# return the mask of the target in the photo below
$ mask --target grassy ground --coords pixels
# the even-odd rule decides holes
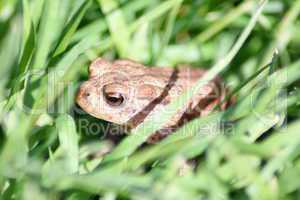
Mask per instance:
[[[300,0],[241,1],[201,0],[93,0],[6,0],[0,2],[0,113],[1,117],[0,136],[0,199],[66,199],[71,200],[94,199],[203,199],[221,200],[225,199],[242,200],[287,200],[300,198],[300,134],[299,104],[300,54]],[[109,124],[89,116],[78,109],[74,104],[74,96],[80,82],[87,79],[87,65],[98,56],[110,58],[130,58],[149,65],[174,65],[186,63],[211,69],[204,79],[208,81],[217,74],[220,74],[238,101],[225,112],[216,112],[187,124],[171,136],[157,144],[139,148],[151,133],[160,128],[185,101],[203,84],[202,80],[165,108],[168,112],[145,121],[132,135],[125,138],[115,147],[103,137]],[[186,159],[194,162],[193,168],[189,166],[183,167]]]

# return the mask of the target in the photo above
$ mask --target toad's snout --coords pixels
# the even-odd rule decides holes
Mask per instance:
[[[88,87],[87,83],[83,83],[80,87],[77,93],[76,98],[76,102],[82,109],[86,110],[88,105],[88,100],[91,94],[91,91],[89,91],[89,87]]]

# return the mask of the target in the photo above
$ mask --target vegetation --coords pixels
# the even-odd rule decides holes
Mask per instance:
[[[300,121],[299,116],[300,42],[300,0],[246,0],[242,1],[200,0],[55,0],[5,0],[0,2],[0,116],[0,199],[64,199],[71,200],[94,199],[179,199],[287,200],[300,199]],[[79,84],[88,78],[87,68],[91,61],[100,56],[111,58],[129,58],[148,65],[163,66],[174,66],[185,63],[210,69],[205,77],[176,100],[166,106],[166,112],[149,119],[114,146],[105,135],[110,124],[94,118],[83,112],[75,105],[74,98]],[[152,133],[161,128],[177,109],[193,95],[196,90],[217,74],[221,76],[231,92],[227,98],[234,95],[237,102],[225,111],[216,111],[207,116],[192,121],[159,143],[152,145],[142,145]],[[193,164],[186,166],[186,160]]]

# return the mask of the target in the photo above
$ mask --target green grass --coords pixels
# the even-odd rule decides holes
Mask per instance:
[[[0,117],[0,199],[66,199],[71,200],[94,199],[181,199],[285,200],[300,199],[300,121],[299,117],[300,43],[300,0],[239,1],[199,0],[142,0],[63,0],[9,0],[0,2]],[[76,108],[73,98],[80,83],[88,78],[87,68],[91,61],[100,55],[110,59],[130,58],[148,65],[163,65],[174,66],[185,63],[210,69],[205,77],[166,107],[166,112],[148,119],[130,135],[123,138],[116,147],[103,135],[110,124],[94,118]],[[220,74],[237,102],[225,111],[215,111],[208,116],[193,120],[159,143],[140,148],[149,135],[162,127],[167,120],[207,81],[211,80],[216,74]],[[185,160],[196,162],[193,169],[188,167],[181,177],[179,173]],[[101,128],[95,132],[95,126]]]

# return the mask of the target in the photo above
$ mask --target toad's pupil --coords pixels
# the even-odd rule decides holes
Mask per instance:
[[[124,97],[119,93],[108,93],[110,94],[105,94],[105,98],[107,103],[112,106],[120,106],[124,101]]]

